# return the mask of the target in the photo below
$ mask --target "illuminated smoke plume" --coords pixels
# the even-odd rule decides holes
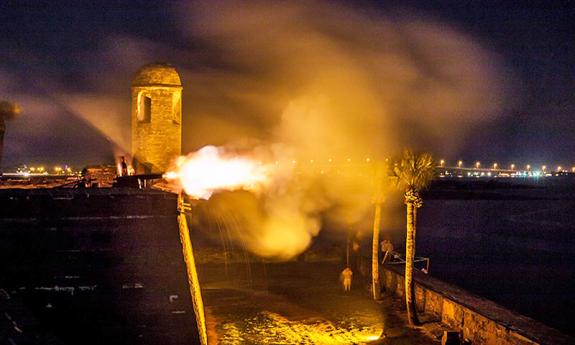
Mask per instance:
[[[361,162],[381,160],[408,146],[448,155],[455,150],[466,133],[479,123],[492,120],[502,111],[506,88],[498,59],[465,34],[431,18],[401,15],[325,1],[199,1],[173,8],[181,35],[175,45],[122,36],[103,42],[101,52],[88,62],[94,71],[86,78],[94,85],[89,93],[64,94],[59,98],[66,106],[115,141],[118,147],[126,147],[129,122],[129,87],[131,75],[145,62],[168,61],[178,69],[184,85],[184,152],[193,152],[206,145],[215,145],[256,155],[267,164],[278,162],[277,173],[264,193],[229,192],[214,195],[209,202],[231,228],[232,235],[249,250],[267,257],[290,258],[305,250],[319,230],[324,218],[345,228],[364,218],[370,204],[372,166]],[[354,164],[352,175],[345,169],[348,159]]]
[[[481,122],[493,119],[502,107],[501,95],[506,90],[499,77],[498,60],[465,35],[432,20],[423,18],[393,18],[326,2],[221,2],[198,2],[183,9],[181,22],[188,39],[201,43],[205,49],[200,57],[202,67],[185,70],[183,79],[190,83],[191,118],[187,145],[194,147],[207,143],[244,145],[255,139],[268,150],[262,157],[278,161],[284,176],[262,196],[255,198],[246,193],[225,193],[211,201],[216,217],[228,218],[234,237],[248,249],[267,257],[290,258],[305,250],[321,227],[321,220],[327,218],[346,228],[365,217],[370,206],[373,169],[371,164],[357,164],[369,158],[374,161],[394,154],[407,145],[447,153],[460,142],[466,130]],[[348,160],[353,163],[353,175],[345,168]]]

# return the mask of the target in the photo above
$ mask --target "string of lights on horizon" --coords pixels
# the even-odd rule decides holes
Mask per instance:
[[[489,170],[508,171],[530,171],[553,172],[571,172],[575,173],[575,165],[569,169],[562,165],[556,165],[554,169],[545,164],[538,167],[530,164],[518,165],[511,163],[508,165],[501,165],[496,162],[486,165],[485,165],[479,161],[475,161],[470,165],[465,165],[463,160],[458,160],[455,165],[450,166],[445,159],[440,159],[436,164],[436,168],[461,169]],[[294,159],[281,161],[277,160],[273,163],[276,165],[290,163],[294,165],[299,164],[319,164],[338,164],[342,163],[347,164],[355,164],[359,161],[361,163],[373,163],[379,161],[369,158],[367,158],[360,160],[354,160],[350,158],[343,159],[338,161],[332,158],[329,158],[325,160],[316,160],[312,159],[299,161]],[[383,161],[389,162],[389,158]]]
[[[462,160],[458,160],[454,166],[450,166],[444,159],[440,159],[437,166],[439,168],[462,169],[477,169],[507,171],[539,171],[543,173],[546,172],[571,172],[575,173],[575,166],[573,166],[569,169],[564,166],[560,165],[556,165],[554,169],[545,164],[538,167],[530,164],[526,164],[522,166],[511,163],[507,166],[503,165],[499,165],[496,161],[488,165],[482,165],[481,161],[476,161],[470,166],[466,166]]]
[[[480,161],[474,161],[470,164],[465,164],[463,160],[458,160],[451,163],[445,159],[441,159],[436,162],[436,168],[440,174],[447,175],[459,170],[464,173],[473,171],[482,172],[498,172],[499,175],[504,174],[520,176],[551,176],[555,174],[575,173],[575,165],[569,168],[562,165],[557,165],[553,166],[545,164],[538,166],[530,164],[521,165],[513,163],[504,165],[496,162],[485,164]],[[272,163],[276,166],[301,166],[305,165],[310,166],[346,166],[360,164],[374,164],[378,162],[384,162],[389,163],[389,159],[385,159],[379,160],[368,157],[361,159],[353,159],[349,157],[341,159],[334,158],[297,160],[293,159],[276,160]],[[79,171],[66,164],[61,164],[50,167],[46,167],[46,165],[30,165],[24,164],[18,166],[13,172],[7,171],[4,173],[13,173],[21,175],[77,175]],[[321,170],[320,173],[325,173],[327,170]],[[490,176],[493,174],[484,174],[483,176]],[[440,169],[446,169],[443,173]]]

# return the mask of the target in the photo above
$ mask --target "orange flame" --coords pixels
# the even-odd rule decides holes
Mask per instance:
[[[166,173],[165,178],[169,180],[175,180],[183,189],[185,193],[195,198],[202,199],[209,199],[214,192],[220,190],[237,190],[241,189],[250,190],[256,190],[268,181],[268,169],[260,162],[244,157],[225,157],[220,149],[213,146],[206,146],[198,151],[187,156],[181,156],[176,159],[174,168]]]

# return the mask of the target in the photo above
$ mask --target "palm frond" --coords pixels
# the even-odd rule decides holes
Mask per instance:
[[[434,163],[431,154],[427,153],[415,153],[410,150],[405,150],[400,163],[394,167],[394,171],[400,182],[407,189],[412,189],[421,190],[427,187],[427,186],[433,177],[434,169]]]

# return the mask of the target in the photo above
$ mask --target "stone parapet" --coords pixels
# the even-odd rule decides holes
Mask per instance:
[[[537,344],[560,345],[575,344],[575,339],[532,319],[507,309],[491,301],[417,271],[414,274],[417,308],[421,312],[435,316],[438,320],[463,334],[464,339],[475,345],[528,345]],[[404,296],[404,266],[383,265],[380,273],[381,286],[387,291],[399,296]]]

